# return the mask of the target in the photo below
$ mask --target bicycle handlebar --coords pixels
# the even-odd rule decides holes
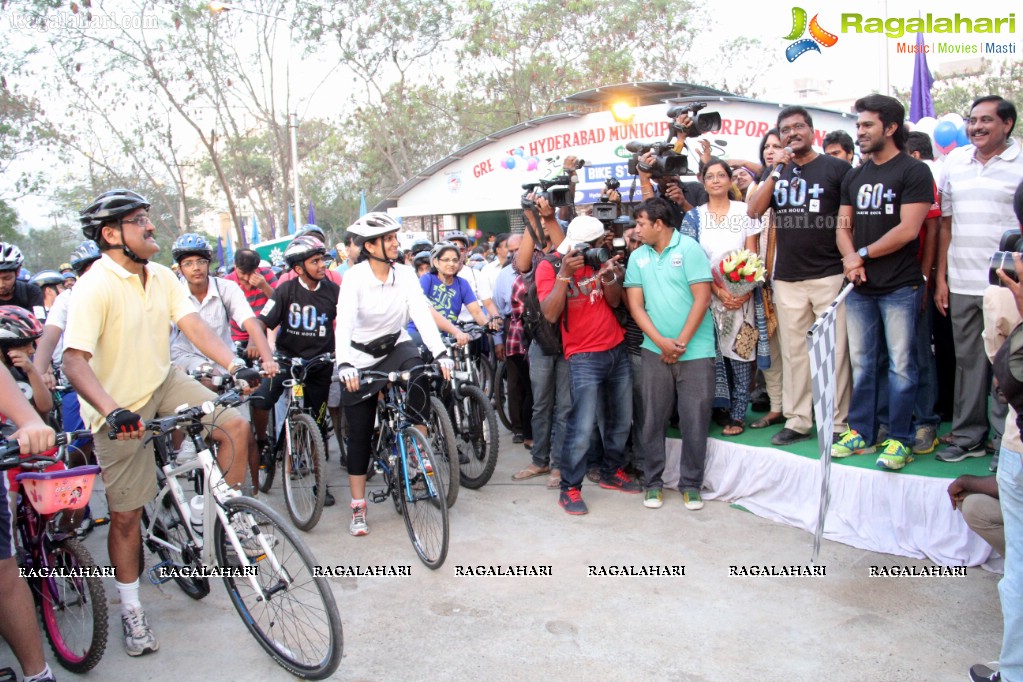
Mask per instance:
[[[382,372],[374,370],[364,370],[360,371],[359,376],[360,383],[369,383],[379,380],[384,380],[392,383],[396,383],[408,384],[411,379],[411,374],[419,370],[423,370],[423,373],[429,376],[438,376],[440,373],[439,367],[434,363],[426,363],[403,371]]]
[[[186,405],[179,407],[174,414],[166,417],[152,419],[144,422],[144,430],[158,435],[175,430],[179,425],[199,421],[204,416],[211,414],[219,407],[233,407],[241,404],[249,398],[232,389],[220,395],[213,401],[206,401],[198,405],[190,407]],[[112,429],[108,432],[108,436],[112,441],[117,438],[118,432]]]
[[[20,445],[17,440],[0,440],[0,471],[5,471],[20,466],[24,468],[44,468],[44,466],[61,460],[61,454],[55,455],[32,455],[23,459],[20,452]],[[80,430],[76,431],[56,433],[55,447],[62,448],[66,446],[72,441],[92,435],[91,430]]]

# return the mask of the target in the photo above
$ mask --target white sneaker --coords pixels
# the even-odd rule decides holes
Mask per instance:
[[[367,535],[369,531],[366,519],[366,503],[356,505],[352,505],[352,518],[349,529],[352,536],[362,536]]]
[[[144,611],[141,607],[129,608],[128,613],[122,613],[121,619],[127,655],[135,657],[154,652],[159,649],[159,644],[147,622]]]
[[[193,460],[197,457],[197,452],[190,438],[186,438],[178,450],[176,460],[180,464]]]

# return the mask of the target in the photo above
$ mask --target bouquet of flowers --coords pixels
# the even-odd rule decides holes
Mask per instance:
[[[745,295],[764,282],[765,266],[763,261],[758,254],[742,248],[731,253],[722,260],[715,269],[714,275],[719,284],[733,296],[740,297]]]

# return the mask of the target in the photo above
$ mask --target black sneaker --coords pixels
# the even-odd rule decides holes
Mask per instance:
[[[619,468],[613,475],[609,477],[601,476],[598,483],[599,487],[609,489],[618,490],[622,492],[636,494],[642,492],[642,486],[632,481],[623,469]]]
[[[786,446],[811,438],[809,433],[804,434],[789,428],[784,428],[771,438],[772,445]]]
[[[1000,672],[992,669],[986,665],[982,664],[976,664],[970,668],[970,680],[973,682],[1000,682],[1001,678]]]
[[[582,499],[580,490],[577,488],[571,488],[560,493],[559,504],[569,515],[583,515],[588,513],[588,509],[586,504]]]

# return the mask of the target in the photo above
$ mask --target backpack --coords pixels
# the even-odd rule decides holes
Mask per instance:
[[[563,351],[560,323],[564,321],[564,314],[557,324],[549,322],[543,314],[535,280],[535,276],[539,263],[524,278],[527,287],[522,318],[524,330],[528,339],[538,344],[545,355],[561,355]],[[552,254],[544,257],[543,260],[549,262],[557,272],[560,267],[562,258],[560,254]]]

